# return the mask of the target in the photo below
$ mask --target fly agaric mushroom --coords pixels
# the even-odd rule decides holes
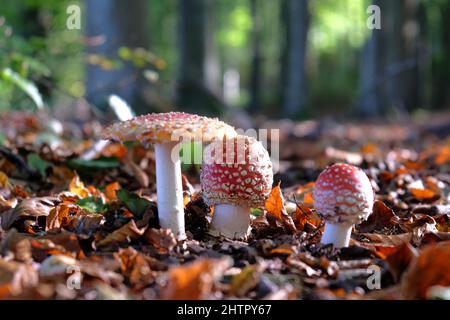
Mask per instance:
[[[331,243],[338,248],[348,246],[353,225],[359,223],[368,218],[372,211],[374,199],[374,193],[369,179],[365,173],[359,168],[347,164],[339,163],[328,167],[320,174],[315,184],[313,193],[314,207],[324,218],[325,222],[325,230],[320,243],[327,244]]]
[[[156,113],[139,116],[127,121],[116,123],[105,129],[104,138],[123,142],[136,140],[141,142],[145,145],[154,144],[155,150],[157,196],[158,213],[160,226],[172,230],[178,239],[185,239],[184,209],[182,187],[181,163],[177,146],[180,141],[192,141],[209,142],[215,139],[236,135],[234,128],[215,118],[211,118],[179,112],[171,112],[167,113]]]
[[[267,151],[260,142],[253,138],[245,136],[238,136],[233,138],[215,142],[205,147],[201,176],[201,184],[205,201],[209,205],[214,206],[214,214],[211,222],[210,233],[214,236],[224,236],[228,238],[237,239],[245,238],[249,232],[250,208],[261,207],[270,193],[273,181],[272,163]]]

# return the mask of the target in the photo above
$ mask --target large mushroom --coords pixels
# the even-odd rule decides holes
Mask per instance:
[[[358,224],[369,217],[372,211],[374,199],[374,192],[370,181],[366,174],[359,168],[351,165],[338,163],[326,168],[319,176],[316,181],[313,193],[314,207],[324,218],[325,222],[325,228],[321,243],[326,244],[332,243],[337,248],[348,246],[353,225]]]
[[[214,212],[210,228],[210,234],[235,239],[247,238],[250,219],[250,208],[256,208],[262,206],[270,193],[273,181],[272,164],[268,152],[258,140],[245,136],[238,136],[233,138],[215,142],[205,147],[201,176],[201,183],[203,196],[207,204],[214,207]]]
[[[168,113],[156,113],[135,117],[130,120],[116,123],[105,129],[104,138],[119,141],[140,141],[145,145],[154,144],[155,152],[157,193],[157,202],[160,227],[171,229],[179,240],[185,238],[184,210],[182,188],[181,163],[177,146],[180,141],[210,142],[215,139],[221,139],[227,136],[231,137],[236,135],[234,128],[217,119],[179,112],[172,112]]]

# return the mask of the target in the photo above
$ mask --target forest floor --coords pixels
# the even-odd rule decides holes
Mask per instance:
[[[0,299],[222,299],[229,298],[274,299],[393,299],[438,297],[450,294],[432,285],[450,286],[450,139],[421,123],[399,124],[365,123],[269,122],[266,127],[280,127],[280,171],[274,176],[282,188],[275,186],[265,207],[253,212],[250,236],[246,242],[211,237],[207,234],[211,211],[201,199],[198,166],[185,171],[184,192],[187,241],[177,242],[171,232],[158,227],[153,152],[138,144],[126,145],[111,143],[93,160],[81,160],[80,156],[91,147],[102,128],[96,121],[84,125],[64,124],[64,135],[58,136],[48,130],[48,119],[31,114],[15,112],[2,115],[0,122]],[[319,172],[332,162],[345,162],[362,167],[371,180],[376,194],[374,210],[369,219],[354,228],[349,248],[338,249],[320,243],[324,220],[313,209],[311,192]],[[424,248],[438,248],[429,254]]]

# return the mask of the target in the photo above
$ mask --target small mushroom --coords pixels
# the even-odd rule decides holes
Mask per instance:
[[[248,235],[250,218],[250,209],[262,206],[270,193],[273,181],[272,164],[268,152],[258,140],[245,136],[238,136],[233,138],[210,144],[205,148],[201,176],[201,183],[204,199],[208,205],[215,206],[210,228],[210,234],[235,239],[243,239]]]
[[[181,162],[177,145],[182,141],[209,142],[217,138],[221,139],[225,136],[236,136],[235,129],[219,120],[180,112],[171,112],[169,113],[156,113],[135,117],[130,120],[117,123],[105,129],[104,138],[123,142],[136,140],[141,142],[145,145],[154,144],[155,150],[157,201],[159,221],[161,228],[171,229],[178,239],[185,239],[184,209],[182,187]]]
[[[369,217],[372,211],[374,199],[374,192],[370,181],[366,174],[359,168],[347,164],[339,163],[328,167],[321,173],[316,181],[313,193],[314,207],[324,218],[325,222],[325,230],[320,243],[327,244],[331,243],[338,248],[348,246],[353,225],[358,224]]]

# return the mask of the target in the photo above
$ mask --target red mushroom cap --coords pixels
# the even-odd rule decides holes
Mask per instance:
[[[315,187],[313,193],[314,205],[317,211],[328,221],[338,223],[347,222],[352,224],[356,224],[366,219],[371,214],[374,200],[374,193],[369,179],[365,173],[359,168],[347,164],[339,163],[328,167],[321,173],[316,181]]]
[[[216,142],[209,145],[205,148],[204,157],[201,174],[201,182],[203,193],[205,200],[209,205],[224,204],[232,204],[240,206],[253,207],[258,207],[264,204],[271,190],[273,179],[272,164],[269,155],[267,151],[260,142],[253,138],[245,136],[238,136],[234,138]]]

